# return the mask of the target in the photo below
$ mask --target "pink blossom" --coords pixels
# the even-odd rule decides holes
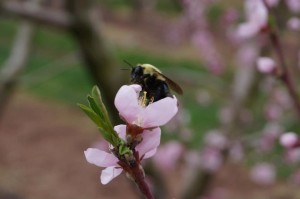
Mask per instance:
[[[268,11],[264,4],[261,0],[246,0],[245,5],[245,10],[246,14],[247,22],[240,24],[237,29],[237,35],[242,38],[249,38],[254,36],[259,33],[262,29],[266,27],[268,18]]]
[[[213,147],[219,149],[224,149],[228,143],[228,141],[221,131],[217,130],[210,130],[212,131],[207,132],[205,138],[204,137],[204,141],[208,146]]]
[[[270,74],[270,73],[274,72],[274,71],[276,68],[276,64],[274,60],[268,57],[260,57],[259,59],[258,57],[257,63],[257,67],[259,72],[266,74]]]
[[[188,163],[186,164],[192,167],[190,168],[199,167],[201,164],[201,158],[199,152],[195,150],[190,150],[186,152],[184,156],[185,160]]]
[[[151,128],[161,126],[165,124],[174,117],[178,110],[177,101],[176,96],[171,97],[167,97],[153,103],[152,103],[145,107],[139,103],[139,94],[142,88],[138,85],[135,84],[127,86],[127,85],[121,87],[117,94],[115,98],[115,105],[118,110],[120,115],[126,122],[130,124],[134,124],[143,128]]]
[[[183,147],[179,142],[175,141],[172,141],[165,144],[158,148],[158,150],[155,156],[154,155],[154,160],[156,164],[159,168],[163,170],[167,170],[174,169],[175,166],[183,151]]]
[[[209,70],[215,74],[219,74],[223,72],[224,68],[224,66],[221,60],[221,58],[216,48],[216,45],[212,36],[210,32],[206,30],[199,30],[195,32],[192,38],[193,45],[194,44],[200,52],[204,60],[207,64],[209,68]]]
[[[244,150],[242,144],[238,142],[235,143],[231,146],[229,151],[229,155],[232,161],[233,160],[235,162],[241,161],[243,159],[244,155]]]
[[[119,166],[118,162],[119,162],[118,158],[111,153],[94,148],[88,148],[84,153],[87,161],[90,163],[100,167],[106,167],[101,173],[100,179],[101,183],[105,185],[105,184],[109,183],[112,179],[120,175],[123,169]],[[156,128],[149,130],[145,130],[142,136],[142,142],[135,148],[139,153],[140,157],[144,156],[144,158],[148,158],[152,157],[155,153],[158,146],[159,146],[161,133],[160,128]],[[126,140],[126,125],[117,125],[114,129],[118,134],[121,139]]]
[[[276,175],[275,167],[272,164],[268,163],[260,163],[256,165],[252,168],[250,175],[251,179],[256,183],[262,185],[269,185],[273,183],[275,181]]]
[[[274,123],[270,123],[265,127],[261,136],[258,141],[258,146],[260,150],[265,151],[271,151],[274,146],[274,145],[277,141],[279,137],[282,132],[282,131],[281,127]]]
[[[288,133],[284,133],[280,138],[280,144],[285,147],[287,148],[291,148],[298,142],[299,138],[297,134],[293,132],[286,132]]]
[[[267,2],[268,6],[273,7],[278,5],[279,1],[280,0],[266,0],[266,4]]]
[[[259,51],[257,46],[251,43],[247,43],[243,45],[239,48],[239,49],[236,55],[236,61],[235,61],[237,66],[242,67],[253,67],[254,64],[258,56],[258,53]]]
[[[283,114],[283,110],[281,106],[280,106],[276,103],[270,103],[266,105],[266,108],[265,113],[268,120],[278,120]]]
[[[288,7],[291,11],[295,13],[300,12],[300,0],[286,0],[286,3]]]
[[[206,147],[202,152],[201,157],[201,164],[202,168],[206,170],[212,172],[216,172],[214,171],[218,170],[221,165],[223,161],[223,157],[220,150],[215,148],[210,147]]]
[[[287,23],[287,27],[292,30],[297,31],[299,31],[300,29],[300,19],[297,17],[293,17],[289,19]]]
[[[300,149],[298,148],[290,148],[292,149],[288,149],[285,154],[285,158],[286,162],[292,164],[296,163],[300,161]]]

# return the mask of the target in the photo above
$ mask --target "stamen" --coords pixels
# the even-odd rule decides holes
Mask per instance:
[[[139,98],[139,103],[142,107],[146,107],[148,103],[147,102],[147,92],[145,91],[143,91],[143,93]]]

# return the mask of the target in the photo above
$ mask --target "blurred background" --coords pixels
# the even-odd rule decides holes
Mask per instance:
[[[288,199],[299,198],[300,172],[299,168],[300,152],[298,148],[287,150],[279,144],[278,139],[285,132],[299,132],[300,124],[296,109],[285,85],[272,74],[263,74],[257,70],[256,60],[263,55],[277,59],[267,34],[261,32],[246,38],[239,35],[238,27],[249,18],[245,1],[235,0],[96,0],[1,0],[0,5],[0,175],[0,199],[90,199],[141,198],[135,186],[123,174],[105,186],[100,184],[99,176],[102,169],[86,163],[83,151],[91,146],[99,147],[103,144],[101,137],[93,123],[77,107],[76,103],[86,103],[85,98],[95,83],[99,86],[114,124],[121,124],[113,103],[115,95],[121,85],[130,83],[130,70],[120,70],[128,67],[123,60],[132,64],[149,63],[161,69],[163,73],[181,86],[185,94],[178,97],[180,110],[176,117],[162,129],[162,143],[155,157],[145,162],[145,170],[156,198],[208,199]],[[280,0],[270,6],[276,20],[287,66],[291,72],[294,85],[299,92],[300,53],[299,48],[300,14],[300,0]]]

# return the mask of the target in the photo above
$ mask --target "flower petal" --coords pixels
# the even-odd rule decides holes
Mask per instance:
[[[144,159],[145,158],[147,158],[153,156],[155,152],[156,151],[155,149],[159,146],[160,142],[161,131],[160,128],[154,128],[156,129],[149,130],[145,130],[142,135],[143,139],[141,143],[140,144],[136,146],[136,149],[139,153],[140,158],[141,156],[145,155]],[[150,153],[146,155],[146,153]],[[155,151],[153,151],[154,149]]]
[[[142,108],[139,104],[138,101],[138,94],[139,96],[138,87],[140,85],[131,85],[129,86],[125,85],[121,87],[116,95],[115,100],[115,105],[121,116],[129,123],[131,123],[136,120],[138,114]]]
[[[118,125],[114,127],[114,129],[117,133],[121,139],[126,140],[126,125]]]
[[[102,170],[100,178],[101,183],[104,185],[108,183],[114,178],[120,175],[123,170],[124,169],[118,168],[117,168],[113,166],[114,167],[107,167],[106,169]]]
[[[176,97],[174,95],[173,98],[169,97],[164,98],[147,106],[146,108],[142,110],[138,118],[142,118],[143,124],[142,122],[141,127],[146,128],[156,127],[161,126],[165,124],[171,119],[174,117],[178,110],[177,101]]]
[[[157,148],[153,148],[155,149],[148,151],[150,152],[145,153],[145,155],[143,159],[146,159],[151,157],[155,155],[157,151]]]
[[[114,155],[98,149],[92,148],[88,148],[84,153],[87,161],[91,164],[93,164],[100,167],[116,166],[118,161],[118,160]]]

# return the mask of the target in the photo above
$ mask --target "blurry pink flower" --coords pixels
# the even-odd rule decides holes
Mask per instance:
[[[251,179],[256,183],[262,185],[269,185],[273,183],[275,181],[276,175],[275,167],[272,164],[268,163],[260,163],[256,165],[252,168],[250,175]]]
[[[225,23],[229,24],[237,20],[238,20],[239,17],[238,14],[237,10],[232,7],[231,7],[227,9],[226,9],[224,14],[223,16]]]
[[[87,161],[90,163],[100,167],[106,167],[101,173],[100,179],[102,184],[106,184],[110,182],[114,178],[121,174],[123,169],[119,166],[118,162],[119,162],[118,158],[111,153],[94,148],[88,148],[84,153]],[[160,134],[161,136],[160,128],[155,128],[151,130],[145,130],[142,136],[142,142],[135,148],[139,153],[140,157],[144,156],[144,158],[150,158],[155,154],[156,150],[159,145],[160,141]],[[119,125],[114,127],[114,129],[118,134],[121,139],[126,140],[126,125]]]
[[[300,149],[298,148],[290,148],[292,149],[288,149],[285,154],[285,156],[286,162],[291,164],[298,163],[300,160]]]
[[[186,152],[184,156],[186,162],[188,166],[192,167],[190,168],[199,167],[201,164],[201,158],[199,152],[195,150],[190,150]]]
[[[283,114],[283,110],[281,106],[280,106],[276,103],[270,103],[266,105],[265,113],[268,120],[276,120],[280,119],[280,118]]]
[[[266,4],[267,2],[268,6],[273,7],[278,5],[279,1],[280,0],[266,0]]]
[[[286,0],[286,3],[288,7],[291,11],[295,13],[300,12],[300,0]]]
[[[218,170],[222,163],[223,159],[223,157],[220,150],[214,148],[208,147],[204,149],[201,154],[201,164],[202,168],[206,170],[212,172],[216,172],[214,171]]]
[[[290,97],[290,96],[286,90],[284,89],[277,89],[275,90],[274,90],[273,94],[273,98],[278,105],[286,109],[290,109],[292,107],[292,103]]]
[[[266,27],[268,19],[268,11],[264,4],[261,0],[246,0],[245,5],[245,10],[246,14],[247,22],[240,24],[237,29],[237,35],[242,38],[249,38],[254,36],[260,32],[260,31]]]
[[[260,57],[259,59],[258,57],[257,63],[257,67],[258,71],[265,74],[269,74],[273,73],[276,68],[276,64],[274,60],[268,57]]]
[[[200,29],[202,30],[195,31],[192,37],[192,41],[201,54],[201,55],[208,66],[208,69],[213,73],[217,75],[222,73],[224,71],[224,67],[225,67],[217,50],[216,45],[213,38],[211,34],[208,30],[204,30]]]
[[[274,145],[277,141],[279,137],[282,132],[282,129],[278,125],[274,123],[269,123],[264,129],[261,136],[258,140],[258,148],[263,151],[271,151],[274,146]]]
[[[155,156],[154,155],[154,160],[156,164],[160,169],[168,171],[171,169],[175,169],[174,168],[183,151],[183,147],[179,142],[175,141],[171,141],[159,147],[157,152]]]
[[[219,149],[224,149],[228,143],[228,141],[221,131],[217,130],[212,130],[208,132],[207,132],[204,138],[204,140],[205,144],[211,147],[213,147]]]
[[[177,104],[177,100],[175,96],[171,97],[167,97],[155,102],[148,105],[149,106],[143,107],[139,102],[139,94],[142,88],[138,85],[135,84],[127,86],[127,85],[121,87],[117,94],[115,98],[115,105],[121,117],[126,120],[126,122],[130,124],[134,124],[143,128],[151,128],[161,126],[165,124],[174,117],[178,110]]]
[[[295,146],[299,140],[299,138],[297,134],[293,132],[286,132],[288,133],[283,133],[285,134],[281,135],[280,140],[280,144],[285,147],[287,148],[291,148]]]
[[[224,124],[227,124],[231,122],[232,118],[232,112],[230,108],[228,107],[223,107],[223,108],[219,110],[218,115],[219,120]]]
[[[186,127],[184,127],[179,133],[180,139],[183,141],[190,141],[193,136],[193,132],[190,128]]]
[[[241,161],[243,159],[244,155],[244,151],[243,147],[241,143],[237,142],[238,143],[235,143],[231,146],[229,151],[229,155],[232,161],[233,160],[235,162]]]
[[[300,19],[297,17],[294,17],[290,18],[287,22],[287,27],[292,30],[297,31],[299,31],[300,29]]]
[[[300,170],[299,169],[294,173],[292,174],[291,178],[292,182],[296,184],[296,185],[300,185]]]
[[[240,67],[253,67],[254,64],[258,56],[258,52],[259,52],[257,45],[247,43],[243,45],[238,49],[238,51],[236,55],[236,64]]]

